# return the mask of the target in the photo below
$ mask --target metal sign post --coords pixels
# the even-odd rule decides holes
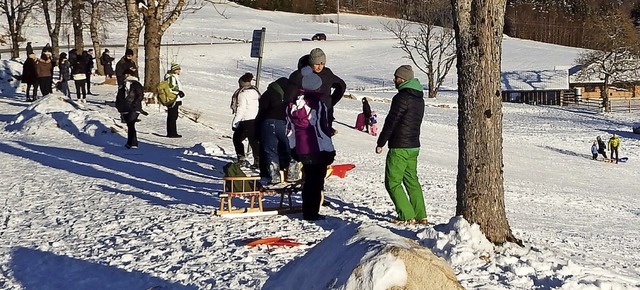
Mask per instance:
[[[252,39],[251,48],[251,52],[250,56],[258,59],[258,64],[256,76],[256,88],[259,88],[261,72],[264,41],[266,32],[266,28],[264,27],[260,30],[254,30]]]

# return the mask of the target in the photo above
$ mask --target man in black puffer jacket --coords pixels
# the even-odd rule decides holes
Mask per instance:
[[[417,159],[420,148],[420,131],[423,118],[425,105],[422,84],[415,78],[411,65],[402,65],[394,72],[394,82],[399,92],[394,96],[382,130],[377,141],[376,153],[380,154],[388,141],[389,151],[386,158],[385,179],[385,186],[395,206],[398,216],[397,221],[404,223],[427,223],[427,219],[422,189],[417,177]],[[403,185],[406,189],[406,194]]]
[[[333,72],[329,68],[325,66],[326,62],[326,54],[319,48],[314,48],[308,56],[308,64],[313,70],[322,80],[322,86],[319,90],[322,94],[320,98],[327,108],[329,119],[329,128],[333,131],[332,123],[334,119],[333,114],[333,108],[342,98],[346,89],[346,84],[342,79],[333,74]],[[284,99],[286,103],[294,102],[298,96],[302,95],[302,78],[301,69],[307,65],[303,63],[307,56],[303,56],[299,61],[298,66],[298,70],[294,71],[289,77],[289,82],[285,91]]]

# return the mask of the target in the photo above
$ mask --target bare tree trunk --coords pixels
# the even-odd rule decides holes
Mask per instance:
[[[55,19],[52,24],[50,11],[48,3],[51,1],[47,0],[42,0],[42,4],[48,33],[54,56],[58,56],[60,51],[59,42],[60,29],[62,24],[62,14],[64,9],[68,4],[70,0],[55,0],[55,5],[54,9]]]
[[[454,27],[456,32],[459,106],[458,127],[459,154],[457,184],[457,200],[456,215],[462,215],[468,222],[478,224],[488,240],[496,244],[502,244],[506,242],[522,243],[513,236],[506,215],[504,201],[502,139],[502,106],[500,88],[501,50],[502,34],[504,22],[505,0],[451,0],[454,11]]]
[[[156,87],[159,82],[160,76],[160,47],[163,34],[178,18],[186,4],[186,0],[176,0],[174,3],[167,0],[161,0],[153,2],[149,2],[147,8],[142,13],[144,17],[145,31],[144,39],[145,49],[145,73],[144,90],[156,93]],[[167,7],[170,4],[176,5],[171,8]]]
[[[606,74],[605,75],[603,89],[601,93],[602,100],[603,104],[602,103],[605,112],[611,112],[611,105],[609,101],[609,96],[608,92],[609,88],[610,75]]]
[[[7,18],[11,43],[11,58],[20,58],[20,51],[19,44],[23,37],[22,32],[24,23],[32,8],[37,2],[37,0],[18,0],[12,1],[2,0],[0,3],[0,10],[1,14],[5,14]]]
[[[82,12],[84,5],[81,0],[71,0],[72,12],[72,21],[74,33],[74,47],[80,55],[84,49],[83,32]]]
[[[160,44],[163,33],[160,29],[160,24],[157,19],[151,19],[147,18],[145,25],[144,43],[145,51],[145,80],[144,87],[145,91],[156,92],[156,87],[160,80]]]
[[[126,48],[133,50],[134,54],[133,60],[138,64],[138,43],[142,27],[142,23],[140,18],[140,14],[138,11],[137,0],[126,0],[127,26],[127,33]]]
[[[99,17],[100,11],[100,0],[91,2],[91,15],[89,28],[90,30],[91,39],[94,51],[94,54],[97,60],[95,62],[98,75],[104,75],[104,68],[100,60],[101,54],[101,50],[100,39],[98,31],[98,27],[100,16]]]

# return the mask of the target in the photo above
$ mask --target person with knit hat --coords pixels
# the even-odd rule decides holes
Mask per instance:
[[[385,176],[385,187],[393,202],[398,216],[396,221],[402,223],[427,223],[427,218],[422,188],[417,176],[417,160],[420,149],[420,131],[423,118],[425,105],[422,85],[415,77],[411,65],[402,65],[394,72],[394,83],[399,92],[393,98],[381,132],[377,141],[376,153],[381,154],[384,146],[388,143],[389,150],[386,157]]]
[[[137,65],[133,59],[134,53],[132,49],[126,49],[125,54],[121,59],[117,62],[115,72],[116,77],[118,86],[119,87],[123,85],[125,80],[124,71],[127,69],[133,68],[134,76],[138,78],[139,74],[137,70]]]
[[[121,118],[127,125],[127,142],[124,146],[129,149],[134,149],[138,147],[138,140],[135,125],[138,120],[139,114],[148,115],[142,108],[142,103],[144,96],[143,86],[135,76],[136,70],[135,68],[128,68],[123,71],[125,78],[124,84],[118,88],[118,92],[116,98],[116,109],[121,113]]]
[[[177,133],[177,121],[179,113],[179,106],[182,105],[182,101],[185,96],[184,92],[182,90],[182,86],[179,77],[181,73],[181,68],[179,64],[172,62],[169,69],[163,78],[169,83],[169,87],[172,92],[176,97],[176,99],[172,105],[168,106],[167,111],[167,122],[166,120],[167,128],[167,137],[172,138],[180,138],[183,136]]]
[[[311,67],[307,66],[299,70],[302,77],[300,81],[302,91],[302,95],[296,97],[296,100],[287,106],[287,128],[291,131],[289,135],[289,145],[295,158],[303,164],[302,169],[304,181],[302,191],[303,207],[303,220],[318,220],[323,218],[319,213],[324,185],[324,181],[327,171],[327,166],[333,163],[336,154],[331,137],[333,133],[329,125],[329,114],[326,104],[320,99],[323,95],[322,89],[324,84],[322,79]]]
[[[237,157],[238,163],[245,164],[246,159],[243,141],[247,139],[251,148],[254,161],[252,168],[259,168],[260,160],[260,145],[256,133],[256,128],[255,119],[257,115],[259,106],[260,93],[256,87],[252,84],[253,78],[253,74],[247,72],[240,77],[238,81],[239,87],[234,94],[237,104],[235,114],[232,123],[232,128],[233,134],[232,138]]]
[[[319,48],[313,48],[307,56],[303,56],[299,61],[298,70],[294,71],[289,77],[289,83],[285,92],[285,103],[293,102],[302,93],[302,79],[301,70],[305,67],[310,67],[313,73],[320,77],[322,81],[321,87],[317,90],[320,94],[320,98],[327,108],[329,119],[329,125],[334,135],[335,131],[332,126],[334,118],[333,115],[333,108],[342,98],[346,89],[346,85],[344,81],[333,73],[330,68],[326,67],[326,56],[323,50]],[[304,64],[304,59],[308,59],[308,64]]]

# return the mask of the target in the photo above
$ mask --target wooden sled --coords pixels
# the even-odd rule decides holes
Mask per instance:
[[[219,208],[215,209],[213,213],[215,215],[232,218],[237,217],[262,216],[268,215],[287,214],[301,211],[301,206],[294,206],[291,196],[294,193],[300,191],[301,187],[301,183],[294,183],[278,188],[274,188],[266,189],[261,187],[257,181],[261,178],[256,176],[246,177],[223,177],[223,191],[218,193],[220,201]],[[280,195],[280,200],[279,207],[275,208],[264,208],[262,201],[264,195]],[[234,208],[232,205],[233,198],[246,198],[249,197],[249,206],[244,208]],[[238,191],[234,190],[233,182],[242,182],[241,190]],[[286,195],[288,202],[288,206],[284,207],[284,201]]]

